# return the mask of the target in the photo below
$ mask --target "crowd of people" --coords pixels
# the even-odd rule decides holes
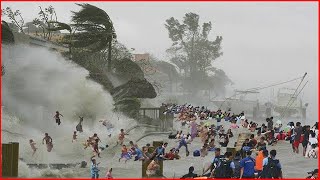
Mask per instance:
[[[192,151],[193,157],[203,157],[208,156],[209,152],[214,152],[215,155],[209,167],[203,169],[203,173],[198,175],[194,173],[194,167],[190,167],[188,173],[181,178],[194,178],[198,177],[217,178],[283,178],[281,162],[276,158],[277,152],[272,146],[276,146],[279,141],[289,141],[292,147],[292,151],[298,154],[300,144],[302,144],[302,155],[307,158],[318,158],[318,123],[311,127],[308,125],[302,126],[300,122],[289,122],[286,127],[279,120],[274,122],[273,117],[266,118],[266,122],[261,124],[251,121],[249,122],[244,113],[236,114],[229,109],[226,111],[219,110],[213,111],[203,106],[202,107],[189,105],[162,104],[166,107],[165,113],[171,113],[175,115],[176,121],[180,122],[181,126],[188,129],[188,132],[179,131],[175,134],[170,134],[167,139],[175,139],[177,144],[175,147],[171,147],[167,153],[166,149],[169,143],[165,142],[157,147],[152,151],[150,151],[150,144],[140,147],[131,140],[128,145],[124,144],[125,136],[129,134],[122,128],[117,136],[117,145],[121,146],[121,153],[119,161],[124,160],[126,162],[130,160],[151,162],[147,165],[146,174],[149,178],[159,176],[160,165],[159,162],[166,160],[178,160],[181,158],[180,151],[181,147],[185,147],[186,157],[190,156],[190,151],[189,146],[197,137],[202,144],[199,148]],[[101,140],[95,132],[84,144],[84,150],[91,146],[93,153],[91,160],[91,178],[99,178],[99,169],[95,157],[101,157],[99,153],[109,146],[99,146]],[[230,152],[221,153],[221,148],[234,146],[229,144],[231,138],[235,138],[233,131],[240,128],[247,129],[246,132],[251,133],[250,138],[245,139],[239,151],[234,154]],[[80,121],[72,135],[72,143],[77,141],[77,132],[82,132],[82,125],[83,117],[79,117]],[[52,150],[53,146],[52,139],[46,132],[42,142],[46,142],[48,153]],[[108,120],[99,120],[107,128],[108,136],[110,138],[113,131],[113,126]],[[59,126],[60,124],[62,115],[57,111],[54,118]],[[36,143],[31,139],[29,143],[33,151],[33,156],[36,152]],[[106,174],[106,178],[112,178],[112,168],[109,168]],[[317,173],[312,173],[311,179],[317,175]]]
[[[274,148],[268,152],[268,148],[276,145],[278,141],[289,141],[292,146],[293,153],[299,153],[299,145],[302,144],[303,156],[307,158],[318,158],[318,122],[311,128],[309,124],[302,127],[300,122],[289,122],[285,127],[279,120],[274,123],[273,117],[266,118],[266,122],[259,125],[255,122],[247,120],[243,112],[236,114],[232,113],[230,109],[223,112],[222,110],[212,111],[204,107],[188,105],[163,104],[166,108],[166,113],[172,113],[177,115],[177,121],[181,121],[181,126],[189,125],[190,131],[186,136],[180,131],[176,134],[175,138],[184,138],[190,144],[195,137],[199,137],[203,145],[200,150],[194,150],[194,156],[207,156],[209,151],[214,151],[215,155],[211,165],[199,176],[222,178],[282,178],[282,169],[280,161],[276,157],[277,152]],[[229,139],[233,137],[232,129],[243,128],[248,130],[251,134],[250,138],[246,139],[243,143],[240,150],[235,155],[228,151],[223,155],[220,154],[220,147],[227,147]],[[189,173],[182,177],[192,178],[197,176],[193,172],[194,168],[190,166]],[[224,126],[220,125],[222,121],[230,122],[227,132],[225,132]],[[215,138],[219,138],[219,145],[215,147]],[[208,120],[212,122],[211,124],[203,121]],[[317,176],[317,173],[313,173],[312,177]],[[254,159],[252,153],[257,153]],[[199,124],[196,123],[197,120],[201,120]],[[168,136],[173,139],[174,135]]]

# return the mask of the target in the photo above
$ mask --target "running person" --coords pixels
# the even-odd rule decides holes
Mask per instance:
[[[298,122],[297,121],[296,126],[294,129],[294,136],[293,149],[294,147],[293,152],[298,154],[299,152],[299,145],[301,140],[302,130],[301,124],[302,123]]]
[[[72,143],[76,141],[77,139],[77,133],[76,135],[77,131],[74,131],[73,138],[72,139]]]
[[[130,158],[131,160],[131,157],[129,153],[128,154],[128,150],[126,146],[127,145],[122,145],[121,153],[121,157],[119,159],[119,163],[121,159],[125,159],[125,164]]]
[[[48,153],[49,151],[50,153],[53,147],[52,138],[47,134],[49,133],[45,133],[45,136],[42,141],[42,143],[43,145],[45,140],[46,143]]]
[[[120,133],[118,136],[117,146],[120,142],[120,145],[122,145],[124,141],[125,135],[130,135],[126,133],[125,133],[123,128],[122,130],[121,128]]]
[[[33,151],[32,157],[34,155],[37,149],[35,146],[36,143],[31,139],[29,141],[31,147]]]
[[[82,126],[83,118],[85,117],[80,117],[79,115],[80,121],[76,127],[76,130],[80,132],[83,132]]]
[[[184,137],[184,134],[178,142],[179,142],[179,145],[177,149],[175,150],[179,150],[183,145],[186,149],[186,156],[189,156],[189,153],[187,144],[186,137]]]
[[[107,128],[107,130],[108,136],[111,137],[112,131],[113,133],[114,125],[110,123],[111,122],[106,119],[103,120],[98,121],[103,123],[101,124]]]
[[[100,159],[102,157],[100,157],[99,144],[98,146],[99,139],[95,139],[95,141],[93,145],[93,149],[94,153],[96,153]]]
[[[57,124],[60,125],[61,123],[60,116],[63,117],[63,115],[58,112],[60,111],[56,111],[56,113],[54,117],[54,119],[55,119]]]

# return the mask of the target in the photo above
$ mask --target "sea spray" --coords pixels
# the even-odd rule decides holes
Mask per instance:
[[[104,91],[101,85],[88,79],[88,71],[69,60],[65,59],[57,52],[38,47],[27,47],[23,45],[17,45],[9,48],[5,48],[3,52],[3,63],[6,69],[6,73],[2,78],[3,102],[2,126],[4,130],[2,140],[4,143],[11,142],[20,142],[20,148],[19,156],[29,163],[71,163],[75,162],[88,161],[92,153],[91,149],[84,150],[82,143],[90,136],[97,132],[102,141],[101,145],[107,145],[114,146],[120,129],[125,129],[135,125],[135,121],[119,113],[115,114],[112,110],[114,108],[112,96],[108,92]],[[79,120],[79,116],[84,116],[83,128],[84,132],[78,134],[78,141],[74,143],[71,142],[73,132]],[[105,127],[101,125],[98,121],[103,118],[108,119],[115,127],[111,138],[107,137],[107,132]],[[53,139],[53,149],[50,153],[46,151],[46,146],[42,144],[42,139],[46,131]],[[25,172],[22,176],[32,177],[47,176],[53,177],[55,173],[51,174],[49,172],[31,175],[31,169],[29,173]],[[55,111],[59,111],[63,116],[61,119],[62,123],[59,127],[53,118]],[[31,148],[29,144],[29,139],[33,139],[36,143],[37,151],[33,157]],[[142,134],[133,131],[130,136],[130,141]],[[119,150],[111,147],[106,150],[112,150],[112,156]],[[27,169],[22,164],[18,168]],[[64,177],[68,176],[68,172]]]

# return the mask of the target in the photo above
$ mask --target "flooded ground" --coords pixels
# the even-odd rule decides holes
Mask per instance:
[[[78,142],[74,143],[71,143],[70,137],[61,138],[54,140],[55,144],[53,152],[47,153],[44,145],[38,145],[39,149],[34,157],[31,156],[31,150],[26,143],[22,143],[21,148],[21,157],[28,163],[74,163],[84,161],[88,162],[92,152],[88,149],[84,151],[82,143],[88,137],[85,135],[80,135]],[[302,154],[293,154],[290,143],[286,141],[281,141],[275,146],[269,146],[267,150],[276,149],[277,151],[277,157],[281,162],[283,169],[284,178],[303,178],[307,176],[307,172],[315,169],[318,165],[317,159],[310,159],[302,157]],[[126,163],[118,161],[120,154],[120,146],[114,147],[110,140],[110,147],[101,153],[102,158],[98,158],[98,162],[100,162],[100,176],[104,178],[107,168],[113,168],[113,176],[117,178],[141,178],[142,172],[142,162],[130,160]],[[195,168],[195,173],[202,174],[203,168],[208,166],[211,160],[214,156],[214,152],[209,152],[209,155],[204,158],[200,157],[193,157],[191,153],[195,150],[200,149],[201,145],[200,139],[196,138],[194,142],[189,146],[190,156],[186,157],[185,149],[183,146],[180,150],[181,160],[164,161],[164,176],[170,178],[178,178],[187,173],[188,169],[192,164]],[[59,170],[44,169],[46,170],[32,169],[28,168],[25,163],[20,161],[19,168],[19,177],[90,177],[90,171],[89,167],[85,168],[76,167]],[[169,143],[167,150],[177,146],[177,140],[171,140],[167,138],[167,135],[158,135],[154,136],[149,136],[138,142],[140,148],[148,143],[152,144],[152,141],[165,141]],[[128,136],[127,142],[130,140],[134,140],[140,137],[139,133],[143,132],[143,129],[138,129],[131,132],[131,136]],[[231,148],[240,132],[248,132],[244,129],[240,129],[234,132],[234,138],[230,138],[229,146]],[[24,138],[17,135],[14,137],[5,132],[3,132],[5,139],[22,141]],[[181,128],[180,124],[175,122],[175,127],[180,130],[187,132],[187,127]],[[226,149],[222,147],[222,153],[224,153]],[[108,137],[101,136],[102,140]],[[229,123],[224,123],[227,128]],[[303,150],[301,146],[299,150]]]

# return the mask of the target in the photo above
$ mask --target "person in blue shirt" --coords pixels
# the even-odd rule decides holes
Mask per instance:
[[[251,151],[252,147],[252,145],[249,140],[248,138],[246,139],[245,139],[244,143],[242,145],[242,151],[244,152]]]
[[[167,147],[168,143],[163,143],[161,146],[157,147],[155,151],[156,157],[156,159],[161,160],[165,159],[164,158],[165,152],[165,148]]]
[[[221,162],[221,158],[223,158],[223,157],[220,153],[221,149],[220,148],[216,148],[215,151],[215,156],[212,161],[210,166],[207,169],[203,171],[203,176],[205,176],[210,177],[214,171],[214,169],[218,168],[220,166]],[[206,173],[209,169],[210,171],[210,172],[206,174]]]
[[[240,179],[243,178],[253,178],[255,177],[254,173],[255,171],[254,166],[255,168],[255,160],[251,157],[252,151],[247,151],[246,153],[246,157],[240,161],[240,168],[241,166],[240,175]]]
[[[143,158],[143,154],[141,150],[137,147],[135,147],[135,155],[136,153],[135,160],[133,161],[137,161]]]
[[[99,177],[99,173],[100,169],[99,171],[98,166],[100,163],[96,163],[96,159],[92,159],[96,156],[92,156],[91,159],[91,164],[90,168],[91,176],[92,179],[98,179]]]
[[[270,176],[270,172],[266,172],[267,176],[266,174],[266,178],[278,178],[282,179],[282,168],[280,162],[280,161],[275,159],[276,155],[276,150],[271,150],[270,152],[270,156],[269,158],[267,157],[263,159],[263,168],[264,168],[263,170],[265,171],[269,162],[269,160],[274,160],[275,163],[276,161],[276,165],[279,171],[277,176],[280,176],[278,177],[267,177]]]
[[[175,150],[179,150],[183,145],[186,149],[186,156],[189,156],[189,153],[186,139],[185,135],[182,135],[181,139],[179,140],[179,144],[177,149]]]
[[[225,159],[230,162],[229,171],[226,170],[226,174],[225,172],[224,177],[228,178],[232,178],[234,174],[235,170],[236,166],[235,168],[235,164],[232,160],[231,162],[232,152],[226,152],[224,155]]]

